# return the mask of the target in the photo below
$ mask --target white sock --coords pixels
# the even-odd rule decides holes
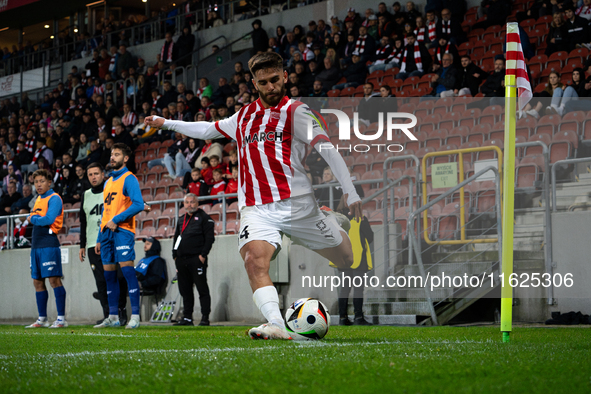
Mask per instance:
[[[57,320],[65,321],[63,320],[65,320],[65,316],[62,316],[58,315]]]
[[[279,326],[283,328],[285,327],[284,321],[279,308],[279,299],[277,291],[274,286],[266,286],[256,290],[253,295],[253,299],[256,305],[267,320],[271,323]]]
[[[45,316],[46,317],[41,317],[41,315],[38,319],[38,320],[43,322],[47,321],[47,317]]]
[[[109,315],[109,319],[112,321],[117,321],[119,320],[119,316],[117,315]]]
[[[135,319],[139,320],[140,318],[139,314],[132,314],[130,320],[135,318]]]

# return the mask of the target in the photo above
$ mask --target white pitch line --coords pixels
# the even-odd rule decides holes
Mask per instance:
[[[22,332],[0,332],[0,335],[41,335],[64,336],[88,336],[111,337],[151,337],[148,335],[127,335],[122,333],[118,334],[114,334],[94,332],[80,333],[51,332],[47,332],[34,331],[36,332],[28,331]]]
[[[253,352],[283,350],[284,348],[273,347],[255,348],[247,348],[243,347],[231,348],[209,348],[187,349],[154,349],[132,350],[122,350],[91,352],[87,351],[74,353],[34,354],[26,354],[18,356],[10,356],[0,355],[0,359],[21,358],[25,357],[46,358],[74,358],[117,355],[125,355],[145,353],[158,354],[181,353],[210,353],[233,352]],[[291,342],[296,346],[305,347],[359,347],[418,344],[429,345],[472,344],[479,344],[492,343],[492,341],[473,341],[469,340],[463,341],[456,341],[388,341],[374,342],[352,343],[340,343],[336,342],[330,343],[318,341],[305,341],[307,342],[295,341]]]

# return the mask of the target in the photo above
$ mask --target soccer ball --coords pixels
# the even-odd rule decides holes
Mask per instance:
[[[301,298],[296,301],[287,309],[285,317],[287,331],[291,334],[294,340],[314,340],[323,338],[327,334],[330,323],[330,316],[326,307],[321,301],[313,298]]]

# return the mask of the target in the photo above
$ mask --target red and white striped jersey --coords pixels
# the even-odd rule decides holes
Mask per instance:
[[[285,96],[277,106],[265,109],[260,99],[243,108],[231,117],[215,123],[215,127],[220,134],[237,142],[239,154],[239,206],[248,206],[265,204],[313,192],[303,164],[307,143],[313,146],[320,140],[331,142],[323,129],[313,120],[311,110],[301,102],[292,100]],[[312,124],[312,138],[308,139],[308,123]]]

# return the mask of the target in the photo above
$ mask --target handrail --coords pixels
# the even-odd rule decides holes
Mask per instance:
[[[544,175],[543,179],[544,183],[543,193],[544,193],[545,204],[544,208],[545,214],[545,238],[544,242],[545,258],[545,268],[546,272],[552,275],[553,250],[552,241],[553,236],[552,231],[552,220],[550,208],[550,174],[550,162],[549,149],[547,145],[541,141],[530,141],[532,142],[518,143],[514,147],[519,148],[531,146],[541,146],[544,159]],[[547,288],[547,305],[553,305],[553,284]]]
[[[502,264],[500,257],[502,254],[502,231],[500,187],[500,173],[494,166],[488,166],[450,189],[441,195],[411,213],[407,221],[407,228],[409,232],[409,239],[414,239],[414,222],[416,217],[440,201],[446,198],[487,172],[492,170],[495,174],[495,183],[496,187],[495,202],[497,213],[498,246],[499,260],[500,264]],[[431,290],[426,284],[424,287],[433,323],[438,326],[437,317],[431,296]],[[420,273],[424,281],[426,281],[426,275],[417,239],[413,244]]]
[[[582,158],[570,159],[559,160],[553,163],[551,170],[552,182],[552,204],[553,212],[557,212],[556,199],[556,167],[560,164],[575,164],[587,162],[591,162],[591,156],[586,158]]]
[[[429,158],[437,156],[458,155],[458,162],[459,164],[458,173],[461,183],[464,179],[464,167],[463,154],[487,151],[495,151],[497,154],[497,160],[499,172],[501,171],[503,160],[503,154],[500,148],[494,145],[480,147],[431,152],[427,153],[422,159],[422,175],[426,178],[427,174],[426,169],[426,163]],[[427,229],[428,219],[425,214],[423,224],[424,226],[424,239],[427,244],[432,245],[436,243],[448,245],[455,244],[455,245],[470,242],[466,240],[465,223],[465,204],[464,187],[460,189],[460,215],[461,233],[460,240],[438,241],[431,241],[428,236]],[[427,184],[425,181],[422,186],[423,188],[423,205],[427,205]],[[479,243],[492,243],[497,241],[494,238],[479,239]],[[431,167],[434,165],[431,162]],[[502,183],[501,190],[502,192]]]

